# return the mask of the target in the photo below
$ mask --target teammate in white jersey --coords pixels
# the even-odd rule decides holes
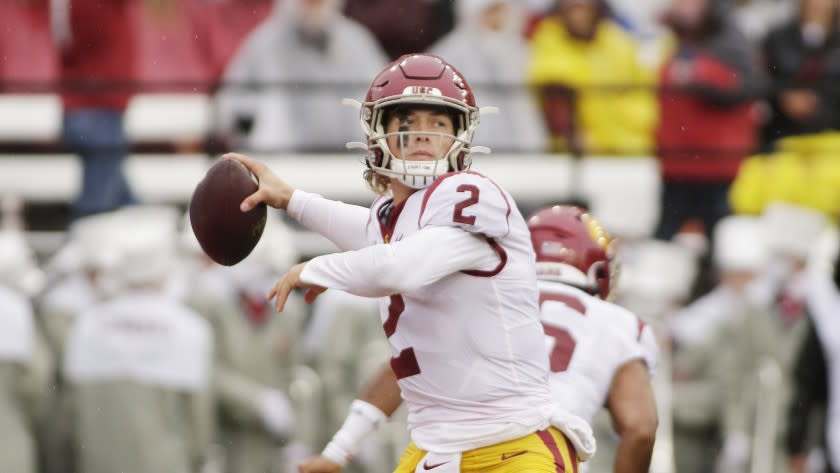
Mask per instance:
[[[322,256],[292,268],[269,293],[281,311],[292,288],[306,287],[309,302],[328,287],[380,300],[383,327],[392,347],[391,376],[396,378],[409,410],[408,422],[412,440],[396,471],[535,472],[573,471],[577,462],[575,449],[558,430],[548,427],[553,408],[548,383],[548,368],[537,304],[538,296],[533,252],[527,226],[510,195],[488,178],[468,170],[471,160],[471,140],[480,118],[470,87],[454,68],[436,56],[419,54],[403,56],[383,70],[373,81],[361,110],[361,123],[368,137],[366,180],[382,196],[368,209],[333,201],[292,188],[260,163],[240,155],[230,154],[256,174],[261,188],[241,204],[244,212],[261,202],[283,209],[307,227],[326,236],[345,252]],[[400,401],[368,393],[352,405],[359,424],[368,429],[392,413]],[[354,452],[332,449],[338,461]]]
[[[612,257],[611,238],[598,221],[576,206],[554,206],[537,212],[527,221],[536,255],[540,293],[539,300],[550,361],[552,396],[556,402],[590,422],[603,405],[608,408],[615,429],[621,438],[615,457],[614,469],[616,473],[646,473],[650,463],[658,421],[655,400],[650,380],[656,368],[658,349],[653,331],[630,311],[606,301],[614,273]]]

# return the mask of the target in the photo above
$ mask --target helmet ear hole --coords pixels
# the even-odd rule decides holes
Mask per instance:
[[[596,279],[600,280],[605,279],[609,277],[607,269],[605,264],[599,264],[597,268],[596,267],[595,275]]]

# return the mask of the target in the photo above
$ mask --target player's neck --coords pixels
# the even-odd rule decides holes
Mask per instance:
[[[399,204],[403,202],[415,192],[418,190],[408,186],[397,180],[392,180],[390,184],[393,200],[393,204]]]

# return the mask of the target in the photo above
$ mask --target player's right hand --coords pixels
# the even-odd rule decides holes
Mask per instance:
[[[286,183],[274,174],[269,167],[259,161],[237,153],[228,153],[222,156],[222,159],[232,159],[237,161],[243,165],[253,173],[257,178],[259,186],[258,190],[243,200],[240,206],[241,211],[246,212],[263,202],[272,207],[285,210],[292,195],[295,189]]]
[[[341,466],[323,456],[319,455],[307,459],[300,464],[298,468],[299,473],[338,473],[342,470]]]
[[[305,261],[294,266],[277,281],[270,291],[267,297],[270,300],[276,298],[275,307],[278,312],[282,312],[289,295],[294,288],[305,288],[304,301],[310,304],[314,302],[315,298],[327,290],[321,286],[304,282],[299,278],[304,268],[307,263]]]

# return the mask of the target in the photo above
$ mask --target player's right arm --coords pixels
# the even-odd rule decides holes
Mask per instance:
[[[278,177],[263,163],[243,155],[235,153],[227,153],[223,158],[236,160],[244,165],[257,177],[259,184],[258,190],[241,202],[241,211],[246,212],[260,203],[264,203],[272,207],[284,210],[307,228],[320,234],[332,241],[342,251],[359,249],[368,245],[366,237],[366,228],[369,217],[369,210],[364,207],[326,199],[318,195],[296,189]]]
[[[644,473],[648,472],[652,454],[658,422],[657,407],[650,380],[649,370],[644,361],[636,358],[621,365],[614,375],[608,396],[607,403],[615,431],[620,435],[620,441],[616,453],[614,467],[614,473]]]
[[[363,439],[372,432],[403,403],[397,380],[389,363],[385,363],[364,386],[359,398],[351,404],[351,409],[343,425],[328,444],[320,455],[305,460],[299,467],[300,473],[338,473],[354,455]]]

